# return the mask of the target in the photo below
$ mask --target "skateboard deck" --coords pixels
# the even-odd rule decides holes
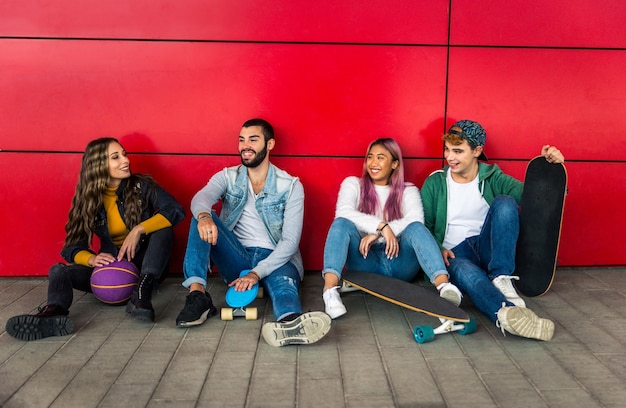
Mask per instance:
[[[234,286],[228,288],[225,298],[226,302],[230,307],[221,309],[221,320],[233,320],[234,317],[244,317],[248,320],[257,320],[257,308],[248,308],[247,306],[257,298],[259,294],[259,284],[257,283],[251,288],[245,291],[236,291]],[[251,270],[245,270],[240,273],[240,277],[247,275]]]
[[[345,271],[342,275],[342,279],[349,284],[362,290],[367,293],[405,308],[432,316],[448,320],[459,322],[469,322],[470,318],[465,311],[442,298],[436,293],[418,285],[407,282],[401,280],[372,273],[353,271]]]
[[[515,284],[516,288],[523,294],[527,296],[539,296],[546,293],[551,287],[557,267],[557,259],[565,199],[567,191],[567,173],[564,164],[553,164],[546,161],[544,157],[538,156],[530,161],[527,168],[520,207],[520,230],[516,252],[516,269],[514,274],[520,278]]]

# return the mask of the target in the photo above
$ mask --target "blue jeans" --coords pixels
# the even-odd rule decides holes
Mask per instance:
[[[228,284],[238,278],[241,271],[254,268],[260,261],[266,258],[273,252],[269,249],[254,247],[244,247],[231,231],[227,229],[214,211],[213,218],[218,230],[218,240],[214,246],[200,239],[197,228],[198,221],[193,217],[191,223],[183,267],[184,277],[183,287],[189,288],[193,283],[199,283],[206,287],[207,272],[209,268],[209,259],[216,266],[222,278]],[[300,314],[302,310],[298,290],[301,279],[297,269],[290,261],[259,281],[272,300],[274,319],[279,320],[292,313]]]
[[[326,241],[324,251],[324,268],[322,274],[331,273],[340,278],[344,265],[348,269],[379,274],[407,281],[413,280],[421,267],[432,282],[441,274],[448,275],[439,249],[432,235],[422,223],[418,222],[410,223],[398,238],[399,244],[399,253],[396,258],[388,259],[385,253],[385,243],[376,243],[372,245],[365,260],[359,250],[360,242],[362,238],[354,223],[344,218],[336,218],[331,225]]]
[[[455,257],[449,259],[450,265],[448,269],[452,282],[471,298],[475,306],[494,322],[498,319],[496,314],[504,302],[509,306],[513,306],[491,282],[496,277],[502,275],[512,275],[515,268],[515,251],[519,230],[519,215],[517,202],[510,196],[501,195],[496,197],[491,205],[479,235],[468,238],[452,249]]]

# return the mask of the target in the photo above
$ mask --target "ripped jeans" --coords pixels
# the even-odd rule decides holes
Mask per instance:
[[[240,271],[248,269],[252,269],[262,260],[266,258],[273,252],[269,249],[256,247],[244,247],[234,235],[213,212],[213,219],[218,229],[218,239],[216,245],[212,245],[200,239],[197,228],[197,221],[193,216],[191,223],[183,267],[184,277],[183,287],[189,288],[192,283],[200,283],[206,287],[207,272],[209,267],[209,259],[211,260],[226,283],[230,283],[239,277]],[[288,262],[262,279],[260,283],[272,301],[273,312],[275,319],[279,320],[292,313],[301,314],[302,308],[298,291],[301,279],[296,267],[292,262]]]

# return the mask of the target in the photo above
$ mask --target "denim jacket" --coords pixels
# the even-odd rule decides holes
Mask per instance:
[[[149,194],[148,187],[145,181],[132,175],[130,178],[122,180],[116,192],[118,196],[116,203],[122,219],[126,223],[124,215],[124,190],[127,183],[130,182],[136,183],[135,188],[141,191],[142,201],[148,205],[145,205],[141,215],[141,221],[143,222],[158,213],[162,215],[174,226],[183,220],[185,215],[184,208],[176,201],[177,200],[157,184],[154,194]],[[100,206],[96,213],[94,235],[98,237],[100,242],[100,252],[109,253],[117,257],[118,250],[111,237],[108,228],[106,213],[104,206]],[[90,250],[89,240],[85,239],[76,244],[62,249],[61,256],[68,262],[73,263],[77,253],[84,250]],[[146,238],[143,235],[139,244]]]
[[[304,270],[302,259],[299,249],[299,244],[302,232],[304,208],[304,189],[299,179],[270,164],[265,184],[258,196],[255,205],[258,212],[272,241],[277,246],[270,256],[260,262],[254,269],[262,278],[270,274],[275,270],[290,261],[295,265],[302,278]],[[194,196],[191,203],[191,210],[195,218],[202,212],[211,212],[213,205],[222,199],[222,206],[220,217],[228,229],[232,231],[240,218],[248,198],[249,181],[247,168],[242,165],[226,168],[213,176],[207,185]]]

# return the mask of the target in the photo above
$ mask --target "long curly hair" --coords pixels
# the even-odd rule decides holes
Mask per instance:
[[[83,155],[79,178],[75,191],[65,227],[66,235],[64,246],[66,248],[86,239],[91,244],[95,227],[96,215],[103,203],[103,197],[110,179],[108,160],[108,147],[113,142],[120,143],[116,138],[104,137],[89,142]],[[131,174],[130,180],[126,183],[124,193],[125,198],[124,217],[129,230],[141,222],[142,209],[148,204],[142,202],[139,179],[145,179],[153,192],[156,184],[150,176]]]
[[[388,151],[392,157],[392,161],[398,161],[398,166],[392,171],[389,182],[390,188],[390,193],[383,210],[383,216],[386,221],[391,221],[402,218],[402,204],[405,185],[402,153],[400,147],[394,139],[390,138],[379,138],[370,143],[368,147],[365,159],[363,165],[363,170],[360,184],[361,186],[361,196],[359,206],[359,211],[368,214],[375,214],[379,206],[378,197],[374,188],[374,183],[367,171],[367,155],[374,146],[379,145]]]

